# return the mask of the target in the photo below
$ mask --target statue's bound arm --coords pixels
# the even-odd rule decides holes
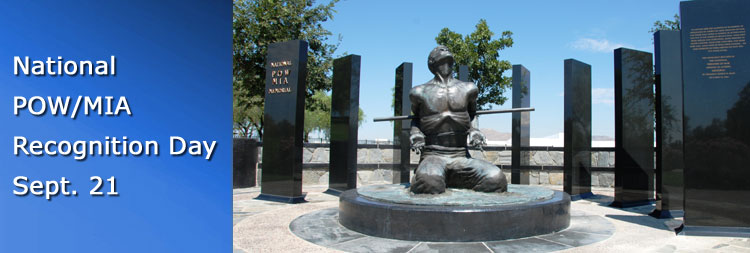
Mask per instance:
[[[411,121],[410,138],[411,148],[418,154],[420,154],[425,144],[425,136],[421,130],[420,115],[420,107],[423,102],[420,95],[421,91],[418,86],[410,92],[409,97],[411,104],[411,109],[414,117]]]
[[[477,106],[478,89],[474,83],[467,82],[468,90],[469,88],[467,99],[468,101],[467,106],[467,110],[469,114],[471,121],[471,128],[468,130],[469,142],[471,146],[480,147],[486,144],[486,138],[480,130],[476,128],[478,124],[476,116]]]

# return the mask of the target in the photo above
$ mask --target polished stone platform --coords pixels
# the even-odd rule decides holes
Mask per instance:
[[[509,185],[508,191],[504,193],[488,193],[478,192],[468,189],[458,189],[448,188],[445,193],[436,195],[426,194],[414,194],[410,192],[408,188],[403,185],[395,184],[390,184],[386,185],[374,185],[357,188],[357,193],[361,196],[372,200],[390,203],[414,205],[468,206],[489,206],[517,204],[551,199],[554,195],[554,191],[543,187],[539,187],[523,185]]]
[[[553,251],[555,247],[564,248],[561,252],[599,253],[604,252],[750,252],[750,237],[675,236],[674,229],[683,223],[682,217],[657,219],[647,215],[653,210],[653,206],[641,206],[621,209],[609,207],[614,195],[613,189],[593,187],[594,197],[571,202],[571,219],[569,228],[549,236],[545,235],[512,240],[463,243],[406,241],[389,239],[375,238],[350,231],[353,235],[335,234],[326,224],[336,224],[337,217],[329,217],[317,223],[298,224],[295,220],[303,216],[328,209],[335,214],[339,203],[338,197],[323,193],[328,187],[327,183],[318,185],[306,185],[304,191],[308,193],[306,198],[307,202],[300,204],[287,204],[253,199],[260,194],[260,187],[234,189],[233,200],[233,253],[256,252],[318,252],[322,253],[347,252],[405,252],[404,248],[412,247],[410,253],[434,252],[448,248],[453,250],[447,252],[493,252],[516,252]],[[458,251],[457,248],[478,249],[487,244],[486,250],[468,251]],[[601,237],[576,237],[582,233],[602,235]],[[563,186],[542,186],[554,190],[562,190]],[[544,240],[552,241],[544,245]],[[312,244],[313,237],[318,241]],[[295,226],[289,227],[294,220]],[[381,244],[373,243],[377,239]],[[343,237],[337,240],[336,235]]]
[[[458,189],[448,189],[444,194],[430,195],[414,195],[401,185],[375,185],[347,191],[341,194],[339,202],[339,223],[348,229],[372,236],[395,239],[417,241],[452,242],[471,242],[513,239],[552,233],[568,228],[570,219],[570,197],[565,193],[536,186],[516,185],[509,185],[507,193],[484,193]]]
[[[337,208],[329,208],[308,213],[293,220],[289,226],[290,231],[300,238],[317,245],[348,252],[502,252],[550,252],[574,248],[591,244],[607,239],[615,232],[614,225],[604,218],[579,211],[571,212],[569,228],[555,233],[517,239],[490,241],[468,242],[434,242],[401,240],[382,238],[370,236],[353,231],[339,224]]]

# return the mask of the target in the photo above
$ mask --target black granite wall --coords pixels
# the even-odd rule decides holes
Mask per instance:
[[[625,207],[650,204],[654,197],[654,114],[653,71],[652,54],[645,52],[624,48],[619,48],[614,51],[615,100],[615,197],[612,206]]]
[[[656,113],[656,164],[655,177],[656,199],[655,210],[651,215],[661,218],[673,217],[672,212],[677,210],[681,211],[683,207],[683,174],[684,170],[683,155],[683,114],[682,75],[680,37],[680,31],[659,31],[654,34]]]
[[[465,82],[470,82],[469,74],[469,70],[467,65],[460,65],[458,68],[458,79]]]
[[[394,122],[394,144],[401,149],[394,149],[393,160],[395,165],[393,172],[393,183],[399,184],[402,183],[409,183],[410,177],[410,146],[409,133],[411,124],[411,120],[398,120]],[[409,99],[409,95],[412,85],[413,64],[408,62],[404,62],[396,68],[396,75],[394,101],[394,116],[407,116],[411,114],[411,103]]]
[[[531,157],[528,149],[530,145],[530,112],[512,112],[512,146],[511,161],[512,165],[511,172],[511,183],[516,184],[529,184],[529,175],[527,170],[521,171],[521,166],[529,166]],[[522,65],[512,65],[512,108],[530,107],[530,72]]]
[[[745,0],[681,1],[680,12],[682,24],[681,37],[684,102],[684,142],[685,170],[684,221],[686,234],[716,231],[744,231],[746,236],[750,234],[750,182],[750,80],[750,48],[747,44],[747,30],[750,26],[750,6]]]
[[[252,187],[256,185],[256,176],[257,172],[256,167],[258,163],[258,148],[257,143],[254,139],[240,138],[233,138],[233,144],[232,148],[233,152],[233,188],[239,188]]]
[[[591,93],[591,66],[571,58],[564,61],[564,160],[563,164],[564,178],[564,191],[571,195],[572,200],[587,197],[591,195]]]
[[[357,55],[351,55],[334,60],[331,110],[330,151],[329,190],[336,192],[357,188],[357,149],[359,114],[359,93],[361,56]]]
[[[306,88],[306,78],[307,42],[298,40],[269,44],[266,65],[266,78],[264,116],[263,155],[262,157],[263,173],[261,180],[261,194],[258,199],[295,203],[305,201],[302,192],[302,148],[304,116],[304,108]]]

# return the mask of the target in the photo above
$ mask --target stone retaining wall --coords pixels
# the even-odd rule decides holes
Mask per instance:
[[[389,183],[392,181],[392,176],[394,145],[380,145],[368,144],[359,146],[357,158],[358,162],[358,185]],[[563,185],[563,153],[562,148],[550,147],[532,147],[530,151],[531,157],[530,166],[521,169],[529,170],[530,184]],[[329,149],[327,144],[305,144],[303,152],[303,184],[328,184],[328,173]],[[594,148],[591,155],[592,169],[592,187],[614,187],[614,148]],[[476,150],[469,150],[472,157],[484,159],[502,168],[509,179],[510,177],[511,153],[510,147],[485,147],[484,151]],[[420,157],[411,151],[411,164],[415,169]],[[262,154],[262,148],[259,148],[259,162]],[[259,170],[258,180],[260,182],[261,170]]]
[[[389,147],[384,148],[372,147],[361,147],[358,149],[357,160],[358,164],[389,164],[393,163],[393,149]],[[530,150],[531,156],[530,166],[563,166],[563,151],[554,150]],[[492,150],[488,148],[484,151],[474,150],[470,150],[470,155],[475,158],[483,159],[497,165],[511,165],[511,150]],[[303,155],[303,163],[308,164],[327,164],[329,157],[329,147],[305,147]],[[592,167],[614,167],[614,151],[593,151],[591,159],[592,163]],[[412,151],[410,161],[413,164],[418,164],[419,156]]]

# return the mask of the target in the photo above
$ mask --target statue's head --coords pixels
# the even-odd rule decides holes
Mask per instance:
[[[454,59],[452,54],[446,46],[439,45],[430,52],[428,59],[428,67],[430,72],[434,74],[439,71],[441,75],[446,76],[452,73],[453,63],[454,65]],[[445,67],[441,68],[439,67],[445,64],[447,63]]]

